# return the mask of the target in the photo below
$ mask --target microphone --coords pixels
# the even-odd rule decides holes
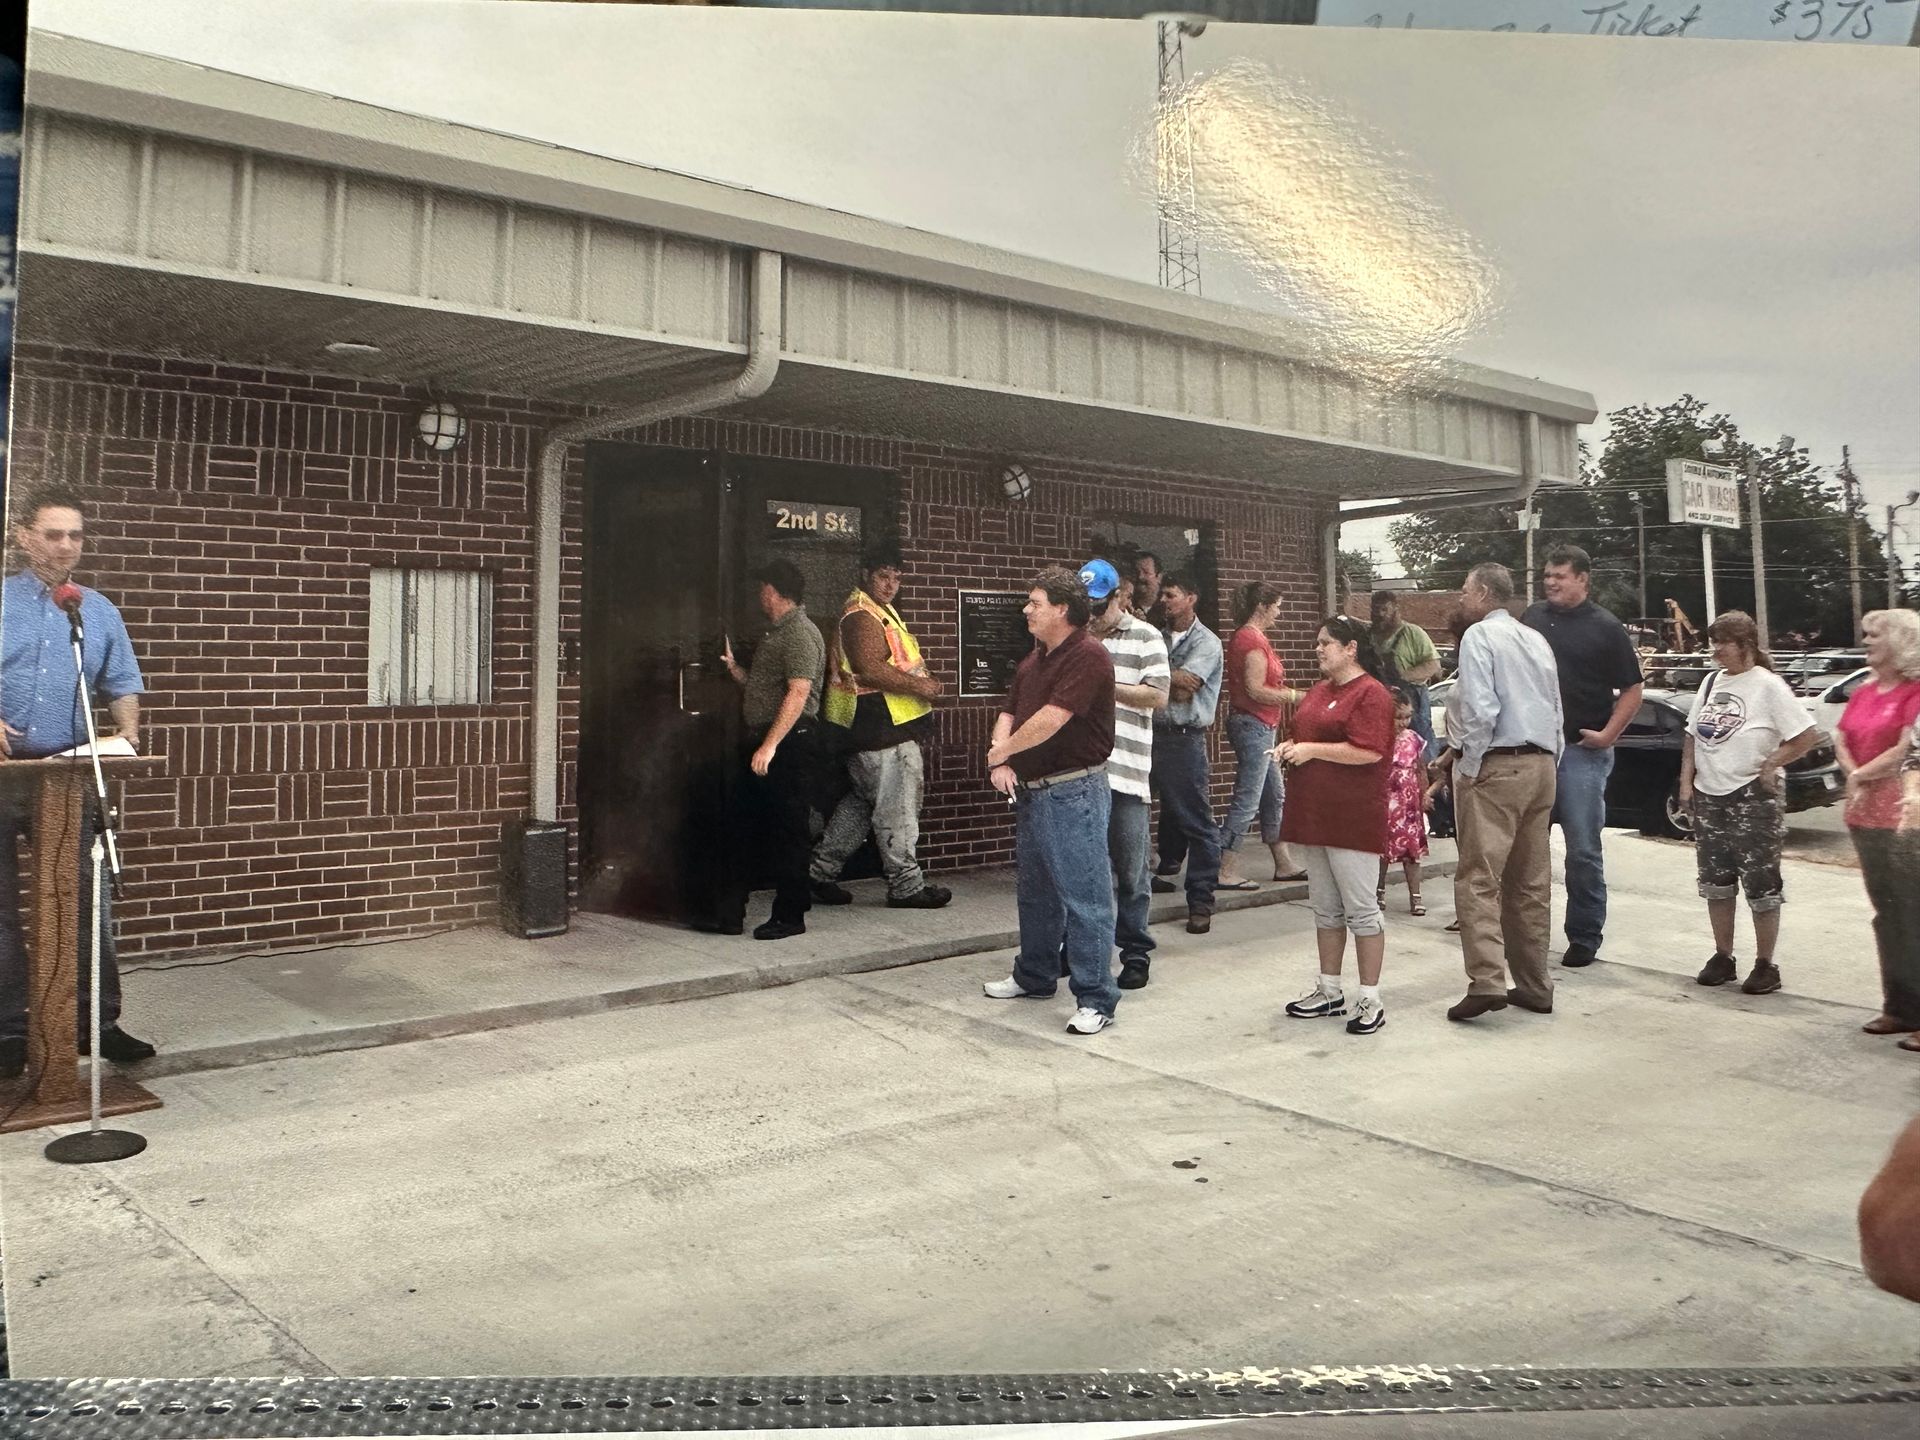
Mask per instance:
[[[69,581],[53,590],[50,597],[55,605],[65,611],[69,618],[71,628],[77,638],[81,633],[81,610],[84,593],[80,587]]]

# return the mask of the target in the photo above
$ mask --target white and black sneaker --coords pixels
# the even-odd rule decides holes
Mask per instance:
[[[1305,994],[1285,1006],[1285,1013],[1292,1018],[1332,1018],[1346,1014],[1346,999],[1343,991],[1330,992],[1317,984]]]
[[[1005,979],[983,983],[983,990],[985,997],[1000,1000],[1010,1000],[1024,998],[1050,998],[1053,992],[1032,992],[1022,987],[1013,976],[1009,975]]]
[[[1385,1023],[1384,1006],[1376,999],[1363,995],[1357,1004],[1355,1014],[1346,1024],[1347,1033],[1357,1035],[1367,1035],[1377,1032]]]
[[[1088,1007],[1080,1007],[1068,1023],[1066,1028],[1068,1033],[1083,1036],[1095,1034],[1115,1023],[1113,1016]]]

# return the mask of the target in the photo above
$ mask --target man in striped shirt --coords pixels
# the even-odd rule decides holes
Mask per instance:
[[[1116,889],[1117,916],[1115,941],[1123,963],[1118,983],[1121,988],[1142,988],[1148,983],[1149,959],[1154,943],[1147,929],[1151,888],[1149,808],[1149,778],[1153,746],[1152,713],[1167,704],[1171,673],[1164,641],[1157,629],[1129,613],[1129,592],[1112,563],[1095,558],[1079,572],[1095,612],[1088,629],[1109,651],[1115,670],[1115,739],[1107,769],[1112,797],[1108,842]]]

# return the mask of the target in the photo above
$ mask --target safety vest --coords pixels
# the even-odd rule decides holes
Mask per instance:
[[[876,692],[875,688],[861,685],[845,653],[839,623],[835,625],[831,644],[832,674],[822,711],[827,722],[851,729],[860,695],[884,693],[890,718],[895,726],[905,725],[930,713],[932,704],[917,696],[893,692]],[[864,591],[856,588],[848,597],[840,621],[857,612],[868,614],[880,624],[888,646],[891,666],[906,673],[926,674],[919,646],[892,606],[881,606]]]

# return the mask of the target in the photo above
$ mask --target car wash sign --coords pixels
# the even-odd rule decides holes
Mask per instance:
[[[1669,459],[1666,463],[1670,522],[1730,529],[1740,528],[1740,476],[1735,469],[1688,459]]]

